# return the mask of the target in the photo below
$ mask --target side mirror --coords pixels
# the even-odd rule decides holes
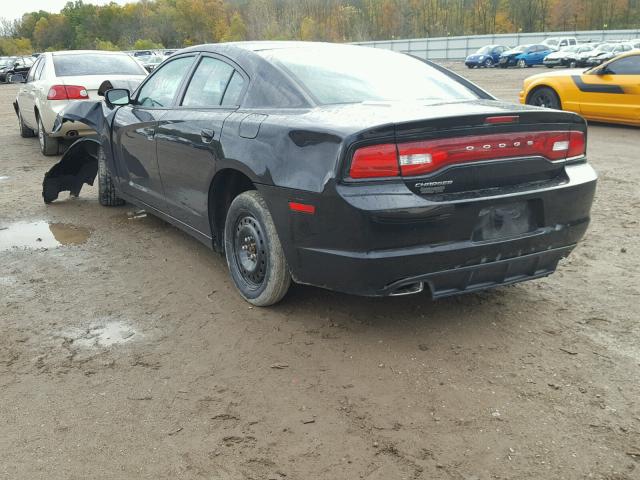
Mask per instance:
[[[127,105],[131,103],[130,94],[129,90],[125,89],[111,89],[105,92],[105,100],[108,106],[110,107]]]
[[[26,83],[26,78],[24,75],[20,74],[12,74],[10,78],[10,83],[14,84],[17,83]]]

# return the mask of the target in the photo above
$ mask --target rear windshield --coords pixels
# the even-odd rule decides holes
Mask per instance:
[[[56,75],[57,77],[68,76],[99,75],[145,75],[146,71],[134,60],[129,56],[125,54],[120,55],[88,54],[72,54],[68,55],[55,55],[53,59]]]
[[[352,46],[323,46],[318,47],[286,48],[269,50],[258,52],[263,57],[288,71],[314,98],[319,104],[357,103],[368,101],[410,100],[450,100],[477,99],[477,95],[460,83],[418,59],[402,54],[380,49]]]

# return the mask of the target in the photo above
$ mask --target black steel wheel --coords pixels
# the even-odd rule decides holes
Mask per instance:
[[[247,191],[237,196],[232,202],[226,217],[224,237],[226,259],[235,286],[246,301],[257,306],[270,306],[281,300],[288,291],[291,280],[289,270],[273,220],[262,195],[256,191]]]
[[[266,262],[267,260],[265,240],[265,235],[259,222],[251,214],[247,213],[236,220],[236,226],[234,232],[234,258],[236,263],[236,267],[240,273],[244,281],[253,288],[260,288],[266,277]]]
[[[542,87],[533,91],[530,95],[527,101],[527,104],[542,107],[561,110],[561,103],[559,98],[555,91],[551,88],[547,87]]]

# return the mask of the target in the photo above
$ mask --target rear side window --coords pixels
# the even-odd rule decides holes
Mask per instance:
[[[38,59],[32,68],[30,69],[26,79],[27,83],[33,81],[35,77],[37,70],[38,69],[39,69],[43,62],[42,59]]]
[[[146,71],[133,59],[129,55],[123,54],[118,55],[110,54],[65,54],[53,56],[53,62],[55,71],[57,77],[70,76],[99,75],[145,75]]]
[[[194,74],[189,84],[183,100],[182,105],[188,107],[211,107],[220,106],[227,86],[235,70],[228,64],[215,58],[207,57],[203,57]]]
[[[39,63],[36,68],[35,72],[34,77],[35,80],[39,80],[41,78],[43,69],[44,69],[46,61],[46,58],[42,57],[44,58],[41,58]]]
[[[611,63],[607,66],[607,70],[613,74],[626,75],[640,75],[640,55],[634,55],[617,60]]]
[[[222,102],[222,106],[235,106],[239,105],[240,101],[240,96],[244,86],[244,80],[242,76],[236,71],[235,71],[228,85],[224,96]]]

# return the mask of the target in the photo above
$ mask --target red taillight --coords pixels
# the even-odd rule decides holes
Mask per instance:
[[[396,144],[383,144],[378,145],[363,147],[356,150],[353,156],[350,171],[351,178],[357,179],[362,178],[391,177],[399,175],[399,171]]]
[[[89,98],[88,93],[85,87],[81,86],[69,85],[55,85],[51,87],[46,98],[49,100],[66,100],[87,99]]]
[[[583,132],[572,131],[570,134],[570,145],[568,151],[567,158],[571,158],[581,156],[586,153],[586,149],[585,136]]]
[[[353,178],[364,178],[425,175],[448,165],[487,160],[533,156],[541,156],[551,161],[555,161],[583,155],[585,151],[585,138],[583,132],[528,132],[504,133],[401,143],[397,145],[388,144],[366,147],[356,150],[349,175]],[[397,148],[397,157],[393,158]]]

